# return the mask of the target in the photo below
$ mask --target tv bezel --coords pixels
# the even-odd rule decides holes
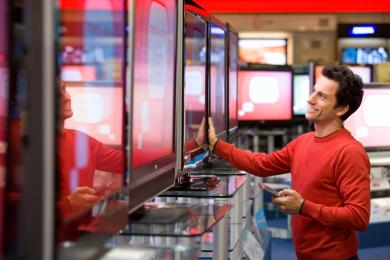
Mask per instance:
[[[260,65],[252,64],[248,66],[241,66],[239,71],[265,71],[276,72],[280,71],[285,72],[290,72],[291,76],[291,98],[290,115],[290,119],[285,119],[281,120],[277,119],[273,120],[240,120],[238,117],[238,122],[239,126],[258,126],[265,127],[263,126],[278,127],[286,127],[290,126],[294,124],[293,107],[293,99],[294,95],[293,82],[293,76],[294,72],[292,67],[288,65],[266,65],[262,64]],[[239,88],[238,86],[238,94],[239,92]]]
[[[212,116],[211,115],[211,72],[210,74],[211,68],[211,27],[214,25],[218,26],[218,27],[224,31],[224,35],[225,47],[224,45],[225,53],[225,61],[224,68],[225,78],[224,87],[225,117],[225,128],[222,132],[216,133],[217,138],[223,140],[227,140],[227,132],[228,134],[227,125],[227,117],[228,117],[226,108],[227,78],[226,73],[227,75],[227,56],[228,58],[227,52],[226,35],[228,31],[226,24],[225,24],[212,15],[211,17],[208,28],[209,33],[210,37],[208,37],[208,41],[209,51],[207,56],[208,60],[208,67],[207,71],[208,76],[207,81],[208,79],[207,86],[208,84],[207,93],[207,118]],[[206,128],[208,129],[208,123]]]
[[[231,81],[230,80],[230,72],[232,59],[231,56],[231,38],[234,37],[237,44],[236,52],[236,56],[237,60],[235,61],[236,65],[236,73],[237,77],[236,82],[236,99],[238,96],[238,73],[239,69],[238,60],[238,38],[239,38],[238,34],[232,27],[228,22],[227,24],[227,28],[228,32],[226,35],[227,40],[225,41],[229,44],[226,44],[228,57],[227,62],[227,81],[226,104],[227,117],[228,141],[230,140],[232,135],[235,135],[238,130],[238,98],[236,101],[235,122],[237,123],[233,126],[230,126],[230,105],[229,107],[230,101],[231,90],[230,85]]]
[[[209,21],[209,14],[204,10],[199,9],[195,6],[188,4],[184,5],[184,17],[183,21],[185,26],[185,20],[187,15],[191,15],[204,22],[205,22],[205,28],[206,58],[204,66],[205,68],[205,83],[204,87],[205,95],[205,102],[204,109],[205,113],[204,115],[206,120],[208,114],[207,109],[207,96],[208,76],[208,56],[209,48],[208,43]],[[182,83],[183,90],[181,98],[182,104],[181,114],[182,122],[181,126],[182,130],[180,141],[180,144],[182,148],[182,152],[180,158],[179,167],[181,168],[178,169],[176,179],[182,176],[197,167],[185,169],[184,165],[192,159],[192,158],[188,155],[192,153],[202,153],[202,147],[198,147],[189,151],[185,151],[185,142],[186,142],[184,133],[185,125],[185,96],[184,87],[185,89],[184,80],[184,76],[183,77]],[[184,32],[183,36],[184,41],[183,48],[183,53],[185,53],[185,34]],[[183,64],[183,75],[184,75],[186,62],[184,59]],[[207,136],[207,128],[205,123],[204,136]],[[185,32],[185,27],[184,25],[182,30]]]
[[[175,30],[174,41],[175,45],[174,49],[173,70],[173,102],[174,102],[172,110],[173,115],[172,126],[172,152],[156,160],[154,160],[136,168],[132,168],[132,161],[133,151],[132,147],[133,143],[133,127],[130,127],[128,134],[128,141],[129,147],[128,160],[129,174],[127,182],[127,192],[129,196],[128,203],[128,214],[132,213],[144,204],[148,200],[167,190],[174,185],[176,175],[175,171],[177,146],[176,148],[176,136],[177,132],[176,127],[176,101],[176,78],[178,71],[177,60],[178,54],[177,50],[179,27],[180,29],[179,20],[180,0],[174,0],[175,4],[175,25],[174,32]],[[134,51],[136,30],[132,30],[130,36],[129,45],[132,52],[131,59],[128,70],[130,71],[128,86],[129,93],[128,94],[130,111],[128,117],[128,121],[132,126],[134,109],[134,97],[133,93],[134,89],[134,74],[133,69],[135,68]],[[132,14],[129,24],[130,28],[136,28],[136,12],[132,9]],[[136,1],[142,1],[140,0],[134,0],[133,9],[135,9]]]

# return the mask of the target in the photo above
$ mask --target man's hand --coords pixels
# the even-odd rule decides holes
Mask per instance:
[[[272,198],[272,202],[278,206],[284,214],[299,214],[300,212],[301,206],[303,205],[304,201],[304,200],[300,194],[293,190],[287,189],[283,190],[279,192],[279,197],[274,197]]]
[[[86,209],[92,207],[92,205],[100,200],[100,196],[95,195],[95,190],[89,187],[84,186],[86,187],[79,187],[68,195],[68,199],[71,206],[73,210],[79,210]]]
[[[216,135],[215,130],[212,119],[210,116],[208,120],[209,124],[209,128],[208,132],[209,144],[213,149],[214,147],[214,146],[217,141],[217,139]]]

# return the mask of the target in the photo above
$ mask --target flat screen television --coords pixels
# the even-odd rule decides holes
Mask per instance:
[[[349,48],[344,48],[341,53],[341,62],[344,64],[372,64],[370,65],[377,64],[387,62],[389,59],[389,53],[386,47],[367,47],[363,48],[357,47],[347,47]]]
[[[277,69],[261,70],[257,69],[243,68],[238,72],[238,119],[241,124],[255,124],[271,122],[271,121],[278,122],[292,120],[293,116],[292,112],[293,92],[293,70],[289,67],[282,67]]]
[[[6,160],[7,156],[6,152],[7,142],[8,136],[7,138],[8,105],[8,94],[9,90],[8,81],[9,76],[8,55],[9,52],[8,47],[8,32],[9,28],[8,21],[8,1],[2,0],[0,2],[0,174],[2,179],[4,180],[6,172]],[[0,254],[5,255],[3,251],[4,246],[3,242],[6,241],[11,244],[15,241],[6,237],[3,227],[4,223],[4,218],[6,210],[4,199],[5,197],[5,181],[0,182]]]
[[[213,17],[210,24],[210,53],[209,76],[209,113],[212,118],[216,133],[218,138],[226,140],[227,132],[227,111],[226,107],[227,77],[227,60],[226,32],[227,34],[226,26]]]
[[[96,234],[109,236],[118,231],[126,218],[126,206],[122,205],[121,209],[114,206],[114,194],[120,193],[124,184],[125,168],[124,110],[125,104],[125,85],[124,66],[126,58],[125,53],[125,30],[126,26],[124,1],[88,0],[73,1],[69,0],[60,0],[58,4],[58,24],[60,31],[56,55],[59,73],[56,88],[57,129],[56,140],[56,221],[56,239],[63,247],[58,252],[60,258],[69,248],[62,242],[72,240],[76,247],[82,244],[76,242],[89,240],[92,244],[96,242]],[[109,222],[109,219],[118,217],[119,211],[123,213],[122,221]],[[106,230],[105,221],[112,224],[110,231]],[[92,249],[101,250],[101,244]],[[101,201],[105,201],[106,207],[102,207]]]
[[[301,117],[302,117],[306,114],[307,108],[307,102],[310,95],[311,88],[310,83],[310,76],[307,74],[294,74],[293,79],[293,112],[294,116]]]
[[[227,97],[228,103],[227,107],[228,111],[228,127],[229,135],[236,131],[238,127],[237,112],[237,102],[238,80],[238,39],[237,34],[229,30],[228,37],[228,55],[229,59],[228,68],[228,92],[227,90],[228,99]]]
[[[374,80],[372,80],[373,76],[372,66],[366,65],[367,66],[361,65],[348,65],[348,66],[352,71],[354,73],[360,76],[361,77],[364,84],[370,83]],[[315,67],[315,82],[317,82],[322,73],[323,66],[322,65],[318,65],[316,66]]]
[[[189,169],[196,168],[202,160],[205,155],[201,147],[198,147],[195,141],[199,131],[207,131],[200,128],[202,120],[206,118],[206,94],[207,86],[206,82],[207,62],[207,46],[208,24],[206,20],[200,15],[192,11],[186,10],[185,15],[185,48],[184,85],[183,98],[184,119],[183,144],[183,162],[182,169]],[[205,136],[206,132],[202,134]]]
[[[240,63],[254,63],[259,64],[282,65],[287,65],[287,39],[283,38],[277,38],[273,39],[269,38],[240,38],[238,41],[239,55],[239,59]]]
[[[368,150],[390,150],[390,117],[386,116],[386,112],[390,110],[390,85],[364,85],[364,94],[362,103],[358,110],[349,117],[344,123],[344,127],[349,130],[354,137]]]
[[[130,84],[130,116],[129,121],[130,125],[129,138],[129,180],[128,184],[129,200],[128,212],[130,213],[142,206],[144,202],[173,186],[175,179],[176,150],[175,145],[175,87],[177,39],[177,26],[178,0],[134,0],[134,16],[131,20],[133,24],[133,57],[131,69],[132,73]]]
[[[378,82],[390,82],[390,62],[386,62],[386,63],[377,64],[374,66],[375,76],[375,81]]]

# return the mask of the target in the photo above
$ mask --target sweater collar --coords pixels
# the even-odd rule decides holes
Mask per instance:
[[[318,143],[322,143],[330,141],[335,139],[344,134],[348,132],[348,129],[347,131],[344,127],[326,136],[322,137],[316,137],[313,133],[314,141]]]

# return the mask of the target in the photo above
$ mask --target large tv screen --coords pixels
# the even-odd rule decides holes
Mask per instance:
[[[365,86],[363,100],[361,105],[358,110],[349,117],[344,123],[345,128],[349,130],[354,137],[363,144],[364,147],[374,149],[390,149],[390,117],[386,116],[386,112],[390,110],[390,85],[385,86]]]
[[[184,84],[184,100],[183,104],[184,110],[184,147],[183,151],[184,163],[188,165],[196,165],[196,162],[194,162],[190,155],[198,154],[201,150],[201,148],[196,146],[194,142],[198,134],[198,131],[202,131],[200,127],[202,121],[206,116],[206,59],[207,37],[207,22],[199,16],[189,11],[185,11],[185,67],[184,71],[185,75]]]
[[[294,74],[293,81],[293,97],[294,95],[293,104],[293,114],[296,116],[303,116],[306,114],[307,108],[307,102],[310,95],[310,79],[308,74]]]
[[[227,124],[226,97],[226,77],[227,73],[226,68],[226,45],[225,38],[226,30],[223,26],[216,22],[212,22],[210,32],[211,32],[210,49],[210,66],[209,70],[210,84],[210,98],[209,96],[210,115],[213,119],[213,121],[216,133],[222,139],[226,133]]]
[[[367,84],[372,82],[372,67],[370,66],[359,66],[361,65],[355,66],[351,65],[346,67],[350,68],[353,73],[359,75],[362,79],[363,83]],[[315,66],[315,82],[317,82],[322,73],[323,66]]]
[[[129,110],[131,114],[130,129],[130,159],[129,192],[129,212],[133,211],[147,200],[173,185],[175,176],[174,168],[176,159],[175,138],[175,92],[177,24],[177,0],[135,0],[133,46],[133,55],[131,91],[131,106]]]
[[[59,75],[56,75],[61,83],[55,84],[57,96],[56,101],[58,129],[56,139],[56,167],[57,171],[56,200],[56,215],[58,222],[56,229],[56,237],[59,243],[68,240],[77,241],[82,238],[91,241],[97,236],[90,234],[102,230],[103,222],[117,214],[109,214],[104,210],[95,210],[101,206],[100,202],[105,201],[105,208],[110,208],[113,203],[112,195],[116,194],[122,191],[125,172],[124,115],[124,100],[125,78],[123,74],[125,61],[125,30],[126,26],[124,2],[109,0],[60,0],[58,4],[58,23],[60,30],[56,55]],[[115,222],[108,233],[113,233],[119,230],[120,223]]]
[[[174,109],[175,63],[176,15],[172,12],[176,11],[175,1],[156,1],[150,0],[148,1],[136,1],[135,41],[134,62],[134,69],[132,119],[132,139],[133,143],[132,150],[132,168],[138,168],[146,164],[164,157],[174,152]]]
[[[260,64],[283,65],[287,65],[287,39],[279,39],[257,38],[242,38],[238,40],[239,54],[239,61],[242,63],[255,63]]]
[[[292,89],[293,79],[292,70],[280,71],[268,71],[246,70],[241,70],[238,74],[238,120],[241,121],[277,120],[292,120]]]
[[[389,54],[387,49],[383,47],[371,48],[360,48],[350,47],[342,50],[341,57],[341,59],[342,63],[347,64],[377,64],[387,62],[389,59]]]
[[[2,0],[0,2],[0,177],[2,181],[0,183],[0,247],[0,253],[3,254],[3,239],[13,242],[15,241],[4,237],[5,232],[3,230],[3,219],[5,212],[4,202],[5,186],[6,162],[7,132],[8,99],[8,38],[9,40],[8,33],[8,1]]]
[[[237,101],[238,79],[238,40],[237,35],[232,32],[229,32],[229,65],[228,72],[229,70],[228,93],[228,109],[229,117],[228,126],[229,132],[233,130],[238,127],[237,112]]]

